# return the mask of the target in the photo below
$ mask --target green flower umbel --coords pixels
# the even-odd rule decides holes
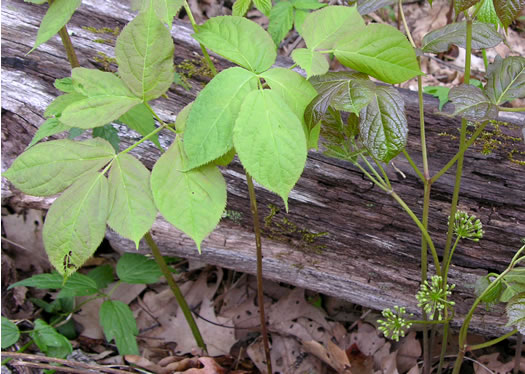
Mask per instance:
[[[423,307],[429,318],[433,319],[437,315],[439,320],[441,320],[443,316],[443,312],[445,308],[451,308],[456,304],[452,301],[448,301],[448,297],[450,296],[455,285],[447,285],[443,288],[443,280],[441,276],[435,275],[431,277],[431,282],[426,281],[421,285],[416,297],[418,301],[418,307]]]
[[[482,237],[484,232],[482,228],[482,222],[473,215],[469,215],[467,212],[458,210],[455,215],[454,230],[455,235],[459,238],[472,240],[478,242]]]
[[[381,325],[377,328],[384,334],[384,336],[393,340],[398,341],[400,337],[404,337],[406,332],[413,324],[405,318],[406,310],[404,307],[394,306],[394,311],[388,308],[383,310],[382,314],[385,319],[376,321]],[[406,315],[409,317],[414,316],[411,314]]]

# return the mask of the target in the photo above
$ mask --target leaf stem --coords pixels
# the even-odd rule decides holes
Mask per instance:
[[[499,111],[508,112],[525,112],[525,107],[505,107],[499,106],[498,109]]]
[[[452,242],[454,219],[455,221],[455,215],[459,198],[463,168],[464,152],[461,152],[457,160],[456,171],[456,175],[450,211],[449,217],[447,237],[443,255],[443,265],[444,267],[449,259],[449,254]],[[465,84],[469,84],[470,78],[471,50],[472,34],[472,20],[468,18],[467,23],[466,50],[465,73]],[[460,150],[464,147],[466,140],[467,120],[463,118],[460,134]]]
[[[199,43],[201,50],[209,68],[213,75],[213,76],[217,75],[217,71],[215,66],[204,45],[200,43]],[[189,18],[192,25],[194,31],[198,33],[198,26],[195,20],[192,12],[187,0],[184,0],[183,6]]]
[[[443,275],[443,283],[446,284],[448,279],[448,273],[451,261],[452,258],[455,250],[461,238],[459,237],[457,237],[451,250],[445,265]]]
[[[67,55],[68,60],[72,69],[75,68],[80,67],[80,65],[75,51],[71,40],[68,33],[66,25],[64,25],[59,31],[58,33],[61,38],[63,45]],[[48,0],[50,7],[54,0]]]
[[[405,148],[404,148],[402,152],[409,163],[420,179],[424,184],[425,179],[422,173],[418,167],[408,153]]]
[[[463,360],[465,354],[468,347],[466,344],[467,334],[471,319],[477,307],[481,302],[481,301],[492,289],[498,285],[499,281],[503,279],[505,275],[509,273],[519,261],[519,257],[524,250],[525,252],[525,244],[517,252],[511,261],[511,262],[505,271],[498,275],[495,280],[491,282],[489,286],[478,296],[474,302],[465,318],[460,330],[459,335],[459,352],[454,365],[453,374],[459,374],[460,370]]]
[[[421,221],[417,217],[414,213],[396,192],[390,191],[391,196],[398,202],[401,206],[409,215],[419,228],[427,242],[430,247],[436,269],[436,273],[441,274],[441,269],[440,264],[437,252],[433,242],[427,230]]]
[[[139,145],[164,129],[169,127],[170,126],[166,124],[162,124],[162,125],[141,139],[124,150],[119,153],[128,153]]]
[[[402,5],[403,1],[401,0],[399,0],[398,3],[399,11],[402,21],[406,34],[413,48],[416,48],[416,45],[411,35],[404,13]]]
[[[485,121],[480,125],[466,143],[461,145],[459,150],[453,158],[436,174],[431,178],[430,182],[433,183],[435,182],[452,167],[455,163],[475,141],[486,127],[489,121]]]
[[[519,332],[518,329],[515,329],[499,337],[486,342],[474,345],[467,345],[466,350],[467,351],[472,351],[489,347],[498,343],[510,337]]]
[[[263,260],[262,252],[261,233],[257,207],[256,196],[252,178],[248,172],[246,172],[246,178],[249,192],[250,204],[253,221],[256,245],[257,267],[257,288],[261,330],[262,337],[265,355],[268,374],[273,373],[272,369],[270,352],[266,322],[264,306],[263,277],[262,258]]]
[[[171,272],[150,232],[147,232],[144,237],[151,250],[156,261],[180,307],[191,330],[197,345],[206,352],[207,350],[205,343],[191,311]]]

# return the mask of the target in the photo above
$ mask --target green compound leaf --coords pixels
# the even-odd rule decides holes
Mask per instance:
[[[511,282],[506,284],[506,287],[501,296],[500,300],[503,302],[507,302],[511,299],[518,294],[523,293],[525,293],[525,284],[523,283],[517,283]]]
[[[132,92],[144,101],[150,101],[165,93],[172,84],[174,72],[173,56],[174,46],[170,31],[165,26],[157,16],[153,7],[149,7],[146,11],[141,13],[125,26],[117,39],[115,50],[115,54],[119,68],[119,75]]]
[[[80,94],[73,92],[75,93],[69,93],[60,96],[55,99],[46,109],[44,113],[44,118],[55,117],[59,117],[66,108],[73,103],[86,98],[86,96]]]
[[[376,11],[377,10],[382,8],[393,4],[396,3],[396,0],[358,0],[357,3],[357,9],[361,15],[365,15]]]
[[[455,0],[454,6],[455,8],[455,12],[458,16],[459,14],[459,13],[465,10],[478,3],[481,0]]]
[[[74,273],[86,260],[90,258],[104,238],[109,208],[107,179],[99,172],[90,172],[79,179],[59,197],[55,201],[49,210],[43,228],[43,239],[45,248],[51,263],[59,273],[67,277]]]
[[[391,26],[383,24],[369,24],[366,28],[364,32],[355,32],[337,44],[334,51],[336,57],[342,64],[356,70],[370,75],[387,83],[395,84],[403,82],[421,74],[414,50],[405,36],[395,28]]]
[[[517,18],[520,13],[525,7],[525,0],[493,0],[494,7],[497,15],[506,30],[510,24]]]
[[[313,76],[325,74],[329,69],[329,64],[326,56],[323,54],[314,50],[305,48],[300,48],[294,50],[291,55],[292,59],[296,63],[307,73],[307,77],[309,78]]]
[[[257,88],[257,76],[251,72],[238,67],[234,67],[223,71],[210,81],[197,97],[192,106],[186,124],[184,132],[184,149],[188,158],[187,167],[192,168],[203,165],[221,156],[233,147],[232,136],[234,125],[243,101],[247,94]]]
[[[145,136],[155,130],[155,122],[151,113],[145,104],[139,104],[131,109],[119,118],[119,120],[126,125],[131,129],[139,133],[140,135]],[[158,133],[154,136],[149,139],[160,149],[162,149],[158,139]]]
[[[423,38],[422,45],[423,52],[428,53],[439,53],[448,51],[452,44],[459,46],[457,47],[465,48],[466,42],[466,22],[459,22],[450,24],[426,34]],[[503,41],[503,37],[495,30],[493,26],[482,22],[474,21],[472,27],[472,49],[476,50],[494,47]]]
[[[106,124],[106,125],[99,127],[93,129],[92,134],[93,138],[101,138],[107,140],[118,154],[119,150],[120,138],[118,134],[118,130],[111,124]]]
[[[3,175],[13,183],[18,189],[27,194],[37,196],[49,196],[61,192],[81,176],[98,170],[110,161],[115,155],[114,149],[109,143],[101,139],[92,139],[80,142],[63,139],[38,144],[24,152],[14,161],[12,165]]]
[[[449,93],[449,100],[454,104],[455,108],[454,114],[473,121],[487,119],[496,119],[498,114],[498,109],[483,92],[480,88],[470,85],[464,85],[452,88]]]
[[[494,104],[499,105],[512,100],[525,97],[525,58],[511,56],[503,59],[498,55],[493,64],[489,65],[488,72],[487,83],[485,89],[485,93]]]
[[[218,16],[210,19],[203,24],[193,36],[199,42],[216,53],[229,60],[255,73],[260,73],[270,68],[276,60],[276,47],[270,35],[260,26],[254,22],[242,17],[232,16]]]
[[[72,348],[71,344],[67,338],[59,333],[51,326],[41,319],[37,319],[35,322],[33,331],[29,334],[42,353],[46,354],[47,356],[61,358],[65,358],[72,353]]]
[[[506,309],[508,321],[507,326],[514,326],[519,330],[521,334],[525,334],[525,291],[513,297],[507,304]]]
[[[322,115],[326,112],[329,106],[331,106],[338,110],[349,112],[359,115],[361,109],[369,103],[374,95],[375,85],[369,80],[367,75],[359,72],[331,72],[319,77],[315,77],[310,80],[317,91],[318,95],[311,103],[307,115],[308,121],[311,125],[317,123]]]
[[[151,186],[155,203],[160,212],[166,220],[192,238],[195,242],[199,251],[202,240],[212,232],[220,220],[226,204],[226,185],[223,177],[218,168],[211,164],[187,171],[187,160],[184,154],[182,142],[178,139],[157,161],[152,171],[151,180]]]
[[[176,131],[183,136],[185,131],[186,125],[187,120],[193,104],[193,102],[192,102],[188,104],[177,114],[177,115],[175,123]]]
[[[287,203],[288,195],[299,178],[304,168],[306,160],[306,138],[299,119],[288,106],[282,106],[282,95],[272,90],[256,90],[247,95],[235,125],[233,137],[234,146],[243,165],[249,174],[260,184],[269,190],[281,196],[287,209]]]
[[[139,0],[134,3],[133,9],[138,11],[143,12],[147,11],[150,7],[154,9],[157,16],[160,21],[165,24],[171,26],[174,17],[178,12],[183,5],[184,1],[182,0]]]
[[[280,42],[284,39],[293,26],[294,20],[294,9],[292,3],[288,1],[284,1],[276,4],[271,10],[269,17],[268,33],[271,35],[272,39],[277,46],[279,46]]]
[[[423,92],[431,95],[438,98],[439,100],[439,110],[441,111],[443,107],[449,100],[449,93],[450,89],[449,87],[441,86],[427,86],[423,88]]]
[[[495,29],[497,30],[499,24],[499,20],[497,14],[495,10],[493,0],[483,0],[480,4],[480,9],[478,13],[476,18],[481,22],[488,23],[494,25]]]
[[[362,32],[365,28],[365,22],[359,14],[356,7],[338,6],[329,6],[320,10],[314,12],[307,16],[302,27],[302,35],[308,48],[313,50],[320,49],[332,49],[340,39],[350,34]]]
[[[9,347],[17,342],[20,336],[20,332],[16,324],[15,324],[8,319],[2,316],[1,319],[1,348],[4,349]]]
[[[60,79],[56,79],[54,83],[55,88],[56,88],[61,91],[67,93],[71,93],[75,92],[72,79],[71,77],[67,77]]]
[[[48,118],[38,129],[27,147],[28,149],[46,137],[54,135],[68,130],[71,128],[61,123],[58,119],[54,118]]]
[[[498,280],[498,283],[492,286],[491,290],[486,294],[485,294],[481,300],[483,302],[488,306],[499,302],[500,297],[503,289],[502,282]],[[489,286],[493,283],[490,275],[485,275],[487,276],[480,277],[476,282],[474,290],[477,297],[481,296]]]
[[[97,293],[99,288],[94,280],[87,276],[83,274],[78,273],[74,273],[71,277],[67,278],[64,285],[61,286],[61,290],[57,297],[57,298],[66,298],[78,296],[85,296],[92,295]]]
[[[131,284],[150,284],[158,282],[160,277],[163,275],[156,261],[141,254],[131,253],[124,253],[119,260],[116,267],[117,275],[121,281]]]
[[[139,332],[136,325],[136,321],[129,306],[118,300],[107,300],[101,305],[99,313],[100,323],[103,329],[106,338],[108,342],[114,339],[120,355],[138,355],[139,353],[138,347],[136,341],[136,336]]]
[[[9,289],[20,286],[30,287],[34,287],[40,289],[57,289],[62,288],[64,281],[64,277],[57,272],[50,273],[38,274],[31,277],[15,283],[9,286],[8,290]]]
[[[321,3],[316,0],[292,0],[293,7],[296,9],[305,10],[316,10],[327,6],[327,4],[325,3]]]
[[[232,8],[232,15],[234,16],[238,16],[243,17],[250,8],[252,3],[252,0],[236,0]]]
[[[112,73],[99,71],[95,69],[75,68],[72,72],[73,85],[76,92],[87,97],[72,103],[64,109],[60,117],[60,121],[68,126],[84,129],[102,126],[118,118],[130,109],[141,102],[141,99],[134,96],[120,79]]]
[[[114,230],[120,235],[135,242],[137,249],[141,239],[144,235],[152,226],[155,220],[157,211],[153,199],[150,187],[150,173],[142,163],[132,156],[128,154],[120,154],[113,163],[108,177],[110,210],[107,223]]]
[[[404,109],[404,101],[400,94],[392,87],[377,86],[375,90],[373,99],[367,106],[362,109],[359,118],[359,138],[374,158],[387,163],[393,159],[405,147],[407,139],[408,127]]]
[[[99,290],[102,290],[107,287],[110,283],[114,281],[113,268],[111,265],[102,265],[96,267],[86,275],[93,280],[94,280]],[[79,274],[75,273],[72,277],[76,274]]]
[[[306,18],[310,13],[308,10],[295,9],[294,24],[295,30],[301,35],[303,31],[302,32],[302,27]]]
[[[55,0],[50,6],[40,25],[34,47],[29,51],[31,52],[47,41],[57,33],[68,22],[75,11],[81,5],[81,0]]]
[[[268,17],[270,14],[272,8],[272,4],[271,0],[253,0],[254,4],[258,10],[266,16]]]
[[[303,119],[304,111],[308,105],[317,94],[315,88],[304,77],[297,73],[288,69],[282,68],[273,68],[260,75],[262,76],[273,92],[278,93],[286,103],[292,111],[299,119]]]

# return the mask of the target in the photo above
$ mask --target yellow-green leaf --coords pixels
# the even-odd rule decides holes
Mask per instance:
[[[115,54],[119,67],[119,75],[133,93],[144,101],[155,99],[167,91],[173,81],[174,67],[173,61],[174,45],[170,32],[157,16],[153,7],[149,7],[146,11],[141,13],[124,28],[118,38],[115,49]]]
[[[210,19],[199,27],[198,31],[192,36],[199,42],[216,53],[233,62],[255,73],[260,73],[270,68],[276,60],[276,47],[269,34],[260,26],[254,22],[242,17],[232,16],[218,16]]]
[[[233,147],[232,136],[233,128],[242,103],[248,93],[257,88],[257,76],[251,72],[238,67],[234,67],[223,71],[207,84],[193,103],[187,119],[184,134],[184,147],[188,160],[187,167],[191,168],[200,166],[214,160],[229,151]]]
[[[81,5],[81,0],[56,0],[51,3],[49,8],[41,22],[37,35],[34,47],[32,48],[30,52],[34,50],[54,36],[68,22],[75,11]]]
[[[226,185],[224,179],[217,166],[210,164],[187,171],[187,160],[180,140],[176,140],[168,150],[157,161],[152,171],[151,178],[151,186],[155,203],[160,212],[166,220],[192,238],[195,242],[199,251],[203,239],[210,234],[219,222],[226,205]]]
[[[105,176],[97,172],[91,172],[79,179],[59,197],[54,202],[47,214],[43,229],[43,237],[44,245],[50,261],[60,274],[69,276],[82,266],[85,261],[90,258],[103,240],[106,229],[106,223],[109,211],[108,190],[108,184]]]
[[[244,102],[235,125],[233,137],[234,145],[240,160],[247,171],[257,182],[269,190],[281,196],[287,209],[288,205],[287,201],[288,195],[299,178],[304,168],[306,160],[306,138],[300,120],[288,106],[282,105],[282,96],[272,90],[258,90],[249,93]]]
[[[108,225],[120,235],[134,241],[137,248],[141,239],[154,223],[157,211],[153,199],[150,187],[150,173],[142,163],[132,156],[128,154],[120,154],[113,163],[108,177],[109,185],[109,190],[110,212],[108,218]]]
[[[83,175],[99,170],[113,158],[115,154],[113,147],[105,140],[99,138],[78,142],[65,139],[50,141],[36,145],[20,155],[3,175],[13,183],[15,187],[28,194],[38,196],[46,196],[53,195],[62,191]]]
[[[337,43],[334,52],[338,60],[344,65],[353,69],[370,75],[387,83],[395,84],[403,82],[421,74],[414,49],[410,44],[406,37],[400,31],[389,25],[381,24],[369,24],[364,31],[352,33],[346,38]]]

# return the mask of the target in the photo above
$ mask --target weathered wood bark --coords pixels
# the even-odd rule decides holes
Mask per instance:
[[[414,295],[420,279],[420,233],[409,218],[391,198],[375,187],[351,164],[328,158],[317,152],[310,152],[304,174],[290,196],[290,212],[286,214],[278,197],[261,188],[257,189],[259,205],[264,222],[264,271],[267,278],[289,283],[339,297],[376,309],[404,305],[417,314]],[[514,144],[505,144],[488,155],[481,154],[479,145],[467,153],[460,206],[476,214],[484,223],[485,237],[478,243],[462,242],[454,257],[450,280],[458,285],[453,297],[457,304],[457,325],[473,301],[473,285],[478,277],[489,270],[502,271],[520,245],[520,237],[525,237],[525,179],[524,167],[510,161],[509,151],[524,152],[525,147],[521,141],[514,140]],[[44,109],[59,92],[52,86],[54,79],[69,76],[70,70],[58,36],[26,56],[36,35],[38,25],[45,9],[16,0],[9,0],[2,3],[2,133],[3,147],[2,170],[6,169],[23,150],[42,121]],[[223,172],[228,184],[228,209],[241,214],[224,220],[203,244],[202,255],[198,254],[192,241],[159,218],[153,229],[154,236],[165,253],[199,260],[241,271],[255,273],[255,251],[244,172],[240,164],[235,162]],[[100,52],[113,57],[113,45],[94,42],[100,38],[114,40],[113,36],[93,34],[82,26],[122,28],[132,16],[126,1],[85,0],[68,26],[82,66],[101,68]],[[458,121],[437,114],[437,99],[425,97],[427,131],[431,173],[437,172],[457,151],[457,143],[441,133],[457,134]],[[446,223],[454,180],[452,169],[432,186],[432,201],[430,215],[430,231],[438,248],[443,248],[446,234]],[[422,208],[422,184],[403,157],[398,157],[394,164],[407,175],[402,179],[389,166],[388,171],[396,191],[419,216]],[[153,105],[164,120],[172,121],[179,110],[194,99],[198,91],[208,79],[197,72],[189,81],[192,90],[187,91],[179,86],[171,88],[168,99],[157,100]],[[199,48],[191,39],[188,25],[177,22],[171,31],[176,43],[175,63],[182,74],[184,66],[199,65]],[[403,90],[410,124],[409,152],[420,165],[417,94]],[[497,307],[489,312],[481,310],[473,322],[474,331],[492,335],[504,332],[504,309]],[[3,203],[14,206],[47,209],[52,200],[24,196],[2,180]],[[145,142],[135,153],[149,168],[160,152]],[[504,119],[516,124],[502,129],[505,134],[520,137],[524,116],[507,114]],[[108,230],[108,239],[117,248],[132,251],[134,245]],[[121,133],[124,147],[138,138],[123,127]],[[160,141],[165,145],[171,142],[170,134],[163,134]],[[229,65],[217,57],[218,69]],[[279,60],[280,64],[289,64],[288,60]]]

